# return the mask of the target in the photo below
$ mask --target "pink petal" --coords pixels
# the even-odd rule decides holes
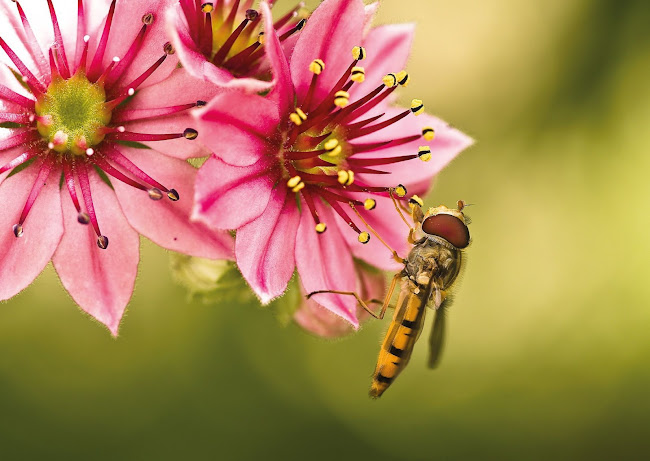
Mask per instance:
[[[123,146],[119,150],[142,170],[168,188],[173,188],[180,194],[180,201],[174,202],[166,198],[152,202],[147,193],[116,180],[112,181],[122,209],[131,226],[140,233],[164,248],[194,256],[216,259],[234,259],[234,240],[226,231],[211,231],[202,224],[190,222],[194,193],[194,186],[197,170],[184,161],[167,157],[153,150],[131,148]]]
[[[236,257],[238,265],[244,277],[264,304],[268,303],[274,298],[283,294],[294,271],[295,265],[294,255],[296,234],[300,219],[300,215],[295,202],[295,197],[292,193],[288,193],[285,187],[275,189],[264,212],[255,220],[238,229],[236,243]]]
[[[329,338],[339,337],[352,333],[354,330],[349,323],[325,308],[321,306],[312,299],[305,299],[301,307],[294,315],[294,320],[304,329],[318,336]],[[384,274],[378,271],[370,272],[357,266],[356,277],[357,275],[357,291],[363,300],[378,299],[383,299],[386,287]],[[358,306],[357,308],[359,319],[365,320],[371,317],[362,307]],[[370,308],[375,308],[379,311],[378,305],[371,305]]]
[[[306,211],[308,206],[303,203],[301,217],[296,244],[296,265],[301,278],[302,286],[306,293],[323,290],[353,291],[355,287],[354,263],[344,238],[334,220],[341,218],[333,213],[331,209],[317,201],[316,207],[322,221],[328,225],[327,230],[319,235],[314,228],[315,224],[310,213]],[[356,301],[354,297],[334,294],[317,294],[312,298],[335,314],[341,317],[357,328],[359,324],[356,312]]]
[[[432,154],[431,160],[425,162],[415,159],[378,167],[378,169],[391,172],[391,175],[359,175],[359,181],[374,186],[385,186],[388,177],[394,186],[400,183],[406,185],[410,196],[409,185],[420,184],[431,179],[462,151],[473,143],[472,139],[463,133],[449,126],[446,122],[427,114],[423,114],[414,118],[410,115],[389,127],[372,134],[354,140],[353,144],[381,142],[400,138],[421,132],[422,127],[431,126],[435,131],[435,139],[430,142],[420,138],[410,143],[395,147],[390,147],[376,151],[371,154],[361,154],[365,158],[398,156],[418,153],[419,146],[430,146]],[[383,107],[380,112],[386,112],[385,120],[400,113],[405,109],[393,107]]]
[[[409,229],[399,216],[391,199],[387,197],[372,196],[376,201],[376,208],[368,212],[361,206],[356,208],[372,228],[397,252],[400,257],[405,257],[410,249],[407,239]],[[350,229],[346,222],[341,219],[336,219],[337,224],[351,251],[354,256],[365,261],[373,266],[389,271],[396,271],[401,269],[402,265],[393,259],[391,252],[372,233],[369,243],[361,244],[358,240],[358,235]],[[350,210],[350,215],[361,230],[367,230],[359,218]],[[369,195],[359,194],[348,194],[353,198],[363,201]]]
[[[316,101],[321,100],[333,87],[352,62],[351,50],[354,46],[361,45],[365,18],[363,1],[359,0],[324,0],[311,16],[301,32],[290,63],[292,77],[298,96],[298,101],[302,101],[305,96],[313,75],[309,69],[310,63],[316,59],[322,59],[325,64],[325,69],[318,77],[318,82],[314,97]]]
[[[372,22],[373,22],[379,7],[379,0],[372,3],[365,5],[364,11],[365,15],[365,20],[364,24],[363,33],[364,39],[370,31],[372,26]]]
[[[199,171],[196,179],[195,202],[192,219],[202,222],[214,229],[236,229],[254,220],[263,213],[270,199],[273,187],[280,173],[274,170],[268,170],[270,164],[264,160],[250,166],[240,167],[230,165],[213,156],[206,161]]]
[[[278,103],[280,113],[283,114],[287,113],[293,109],[295,96],[288,63],[273,24],[273,18],[268,3],[264,1],[260,5],[263,19],[266,41],[264,46],[266,55],[270,63],[273,75],[275,86],[269,97]]]
[[[90,178],[93,199],[102,233],[109,238],[109,247],[104,250],[98,248],[92,226],[79,224],[77,220],[77,213],[66,189],[62,189],[65,233],[53,258],[53,263],[63,285],[75,301],[86,312],[108,327],[113,335],[117,335],[118,327],[126,306],[130,299],[133,291],[139,258],[139,236],[130,226],[119,207],[114,192],[93,172]]]
[[[243,166],[249,166],[259,161],[264,155],[276,155],[280,142],[277,131],[280,118],[277,105],[268,98],[240,92],[224,92],[218,94],[204,109],[196,111],[197,125],[202,141],[215,155],[230,165]]]
[[[398,72],[406,68],[415,32],[415,24],[390,24],[373,28],[365,38],[363,42],[368,57],[360,63],[365,69],[365,82],[361,85],[354,85],[351,90],[356,95],[364,95],[382,83],[382,79],[386,74]]]
[[[50,261],[63,233],[63,220],[58,188],[59,184],[60,170],[55,168],[51,173],[46,184],[41,191],[32,208],[24,224],[24,235],[20,238],[15,238],[12,228],[18,221],[39,169],[33,166],[5,180],[0,185],[0,202],[3,208],[0,218],[0,286],[0,301],[11,298],[29,285]]]
[[[127,110],[160,108],[191,103],[198,101],[209,101],[220,91],[219,87],[193,77],[182,68],[174,70],[168,78],[156,85],[148,87],[138,92],[131,102],[124,108]],[[126,130],[141,133],[181,133],[187,128],[196,128],[196,123],[189,110],[171,116],[151,118],[146,120],[130,122],[125,124]],[[207,156],[211,152],[200,142],[204,134],[200,132],[198,140],[190,140],[183,138],[144,143],[151,147],[170,156],[183,159]]]
[[[123,58],[143,25],[142,17],[150,12],[154,14],[154,22],[148,26],[143,43],[136,57],[119,81],[121,85],[127,85],[138,77],[164,54],[163,47],[168,41],[164,15],[167,8],[179,0],[118,0],[107,47],[104,57],[104,68],[109,65],[114,56]],[[140,88],[145,88],[161,81],[168,77],[178,64],[178,55],[168,55],[165,61],[144,83]],[[101,35],[102,26],[96,34]]]

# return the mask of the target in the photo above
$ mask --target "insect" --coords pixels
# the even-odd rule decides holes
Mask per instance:
[[[450,300],[449,293],[460,272],[463,261],[463,250],[470,244],[469,219],[462,213],[466,202],[458,201],[456,210],[442,205],[423,212],[421,199],[414,195],[409,201],[413,226],[408,222],[391,191],[391,196],[401,217],[409,227],[408,242],[413,245],[406,259],[400,258],[365,221],[353,206],[356,213],[364,223],[392,252],[395,259],[404,264],[404,268],[394,276],[383,301],[375,299],[365,302],[356,292],[325,290],[309,293],[308,298],[318,293],[332,293],[354,296],[362,307],[376,318],[382,319],[398,284],[400,288],[393,318],[381,347],[369,394],[373,398],[379,398],[407,365],[416,342],[423,329],[427,305],[435,310],[435,318],[429,341],[430,354],[428,365],[434,369],[440,361],[445,333],[445,316]],[[367,304],[383,304],[378,315]]]

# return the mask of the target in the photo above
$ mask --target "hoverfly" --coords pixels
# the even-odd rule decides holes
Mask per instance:
[[[449,302],[449,292],[460,272],[463,256],[462,250],[470,244],[470,237],[468,228],[469,220],[463,213],[466,203],[458,200],[457,209],[450,209],[443,205],[429,209],[425,214],[422,209],[422,200],[414,195],[409,201],[413,226],[406,219],[391,190],[391,197],[400,216],[409,227],[408,242],[413,245],[406,259],[400,258],[366,222],[352,204],[353,209],[373,234],[392,251],[395,259],[404,264],[404,268],[394,276],[383,301],[374,299],[366,302],[355,292],[324,290],[310,293],[307,298],[319,293],[332,293],[354,296],[362,307],[376,318],[382,320],[399,281],[400,289],[393,318],[381,347],[369,395],[374,398],[380,397],[407,365],[416,341],[423,330],[426,307],[430,305],[435,311],[435,318],[429,341],[430,353],[428,364],[430,368],[435,368],[440,360],[445,332],[445,317]],[[383,304],[378,314],[368,307],[370,303]],[[395,188],[399,196],[405,195],[406,191],[402,185]]]

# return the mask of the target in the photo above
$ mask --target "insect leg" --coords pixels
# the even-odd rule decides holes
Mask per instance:
[[[391,187],[391,189],[389,189],[389,195],[394,204],[395,208],[402,219],[409,228],[411,228],[411,225],[406,218],[403,213],[395,197],[394,196],[394,191]]]
[[[350,291],[324,290],[315,291],[308,294],[305,298],[310,299],[313,295],[325,293],[345,295],[354,296],[361,307],[374,317],[382,320],[388,307],[397,283],[400,277],[399,273],[394,276],[384,299],[382,307],[378,315],[373,310],[368,307],[367,303],[380,303],[383,301],[373,299],[367,302],[361,299],[361,298],[356,292]]]
[[[359,212],[356,208],[354,204],[350,201],[349,205],[355,213],[372,234],[376,236],[385,247],[389,249],[393,255],[393,259],[400,263],[405,263],[405,259],[400,257],[396,251],[389,246],[386,242],[367,222]]]

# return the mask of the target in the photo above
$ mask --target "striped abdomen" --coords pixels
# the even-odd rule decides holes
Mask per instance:
[[[405,281],[398,299],[394,317],[382,345],[369,394],[374,398],[381,396],[407,364],[409,360],[416,341],[423,328],[426,308],[426,302],[423,302],[428,296],[422,292],[416,295],[408,289],[408,282]]]

